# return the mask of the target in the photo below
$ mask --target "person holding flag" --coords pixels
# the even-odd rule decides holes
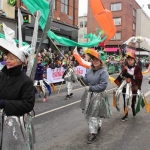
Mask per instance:
[[[88,49],[84,52],[89,56],[91,63],[91,68],[87,70],[85,77],[80,76],[82,75],[77,74],[78,79],[85,88],[85,89],[84,93],[82,97],[80,106],[82,110],[85,115],[85,118],[88,124],[89,130],[89,134],[87,139],[87,143],[89,144],[93,143],[96,139],[97,136],[100,131],[102,124],[102,119],[100,118],[107,118],[111,117],[111,114],[109,102],[107,95],[107,94],[105,91],[107,87],[109,79],[109,76],[107,71],[104,67],[104,65],[101,59],[100,60],[100,55],[96,50],[92,49]]]
[[[67,100],[73,96],[72,89],[73,91],[73,87],[72,83],[75,83],[77,80],[77,78],[74,72],[73,63],[74,62],[68,61],[67,68],[62,77],[64,80],[66,84],[66,88],[67,94],[65,98],[65,100]]]
[[[134,116],[136,116],[135,103],[136,105],[136,94],[141,95],[141,87],[143,76],[140,68],[138,64],[136,64],[136,58],[135,54],[132,50],[128,49],[126,55],[127,64],[126,65],[122,70],[122,71],[119,76],[118,76],[114,82],[119,86],[117,93],[119,90],[123,92],[124,108],[124,117],[120,120],[125,121],[128,119],[128,109],[132,108],[133,117]],[[131,105],[130,102],[129,102],[130,100],[128,99],[131,99]]]

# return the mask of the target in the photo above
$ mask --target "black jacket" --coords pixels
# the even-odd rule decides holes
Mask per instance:
[[[24,115],[24,114],[29,112],[33,109],[35,101],[35,89],[33,85],[33,81],[22,71],[22,65],[21,65],[8,69],[7,70],[6,65],[2,70],[2,72],[0,72],[0,101],[2,98],[5,102],[5,105],[4,110],[7,116],[19,116]]]

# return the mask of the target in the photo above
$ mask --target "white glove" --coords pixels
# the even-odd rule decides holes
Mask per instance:
[[[141,92],[138,88],[137,92],[138,96],[141,96]]]
[[[87,86],[85,88],[88,92],[90,87],[88,86]]]
[[[76,75],[78,79],[83,77],[81,76],[83,75],[76,74]]]

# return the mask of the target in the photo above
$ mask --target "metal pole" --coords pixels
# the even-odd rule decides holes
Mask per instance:
[[[139,51],[139,59],[140,57],[140,42],[138,43]]]

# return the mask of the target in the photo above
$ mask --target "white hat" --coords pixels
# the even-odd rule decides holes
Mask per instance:
[[[15,33],[12,29],[8,28],[3,22],[3,29],[5,34],[5,38],[7,39],[4,39],[0,38],[0,49],[3,53],[8,54],[6,53],[10,52],[20,59],[22,62],[25,62],[25,55],[23,51],[17,47],[15,41],[14,42]]]

